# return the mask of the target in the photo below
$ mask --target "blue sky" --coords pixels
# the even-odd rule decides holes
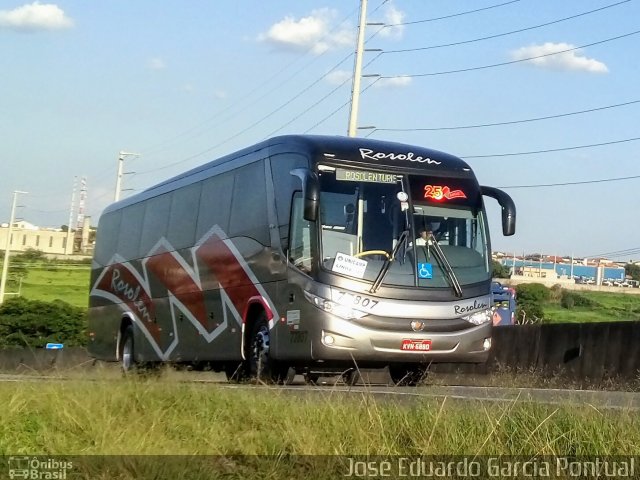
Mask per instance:
[[[113,199],[118,151],[141,153],[125,162],[124,194],[140,190],[181,171],[279,133],[346,134],[359,0],[297,1],[231,0],[201,1],[65,1],[28,3],[0,0],[0,156],[3,166],[0,181],[0,220],[8,221],[13,190],[25,190],[17,215],[41,227],[68,224],[74,177],[87,177],[86,211],[96,225],[100,212]],[[459,155],[470,163],[482,184],[507,188],[518,206],[518,228],[515,237],[501,237],[498,208],[488,200],[493,246],[496,250],[583,256],[607,254],[620,260],[640,259],[639,184],[640,42],[639,1],[589,0],[560,2],[549,0],[369,0],[368,21],[388,25],[366,27],[367,48],[383,50],[366,52],[364,73],[381,76],[364,78],[358,125],[377,128],[360,131],[360,135],[426,146]],[[519,188],[511,187],[617,179],[625,177],[639,178],[549,187]]]

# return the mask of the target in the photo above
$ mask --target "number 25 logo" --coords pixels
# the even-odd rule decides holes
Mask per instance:
[[[424,188],[425,193],[424,194],[424,199],[431,199],[439,201],[445,199],[449,200],[457,198],[467,198],[462,190],[451,190],[448,186],[426,185]]]

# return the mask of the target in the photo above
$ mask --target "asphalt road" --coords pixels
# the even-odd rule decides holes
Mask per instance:
[[[361,384],[354,386],[348,386],[332,377],[323,378],[320,385],[306,385],[301,376],[296,377],[293,385],[285,386],[274,386],[227,383],[224,375],[207,372],[172,372],[168,381],[208,384],[213,388],[238,389],[256,389],[273,388],[298,396],[308,396],[329,394],[345,396],[370,395],[379,400],[408,404],[418,403],[427,399],[450,399],[456,401],[498,403],[511,403],[534,402],[557,405],[572,405],[598,409],[625,409],[640,410],[640,393],[632,392],[562,389],[520,388],[428,385],[416,387],[398,387],[381,384]],[[119,381],[119,375],[103,376],[99,375],[83,376],[28,374],[0,374],[0,384],[28,382],[103,381]],[[162,378],[158,381],[167,381]]]

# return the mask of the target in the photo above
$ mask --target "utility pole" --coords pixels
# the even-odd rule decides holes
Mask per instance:
[[[7,278],[10,253],[11,239],[13,224],[15,220],[15,211],[17,204],[17,196],[20,194],[25,194],[28,192],[20,191],[14,191],[9,225],[8,227],[3,266],[2,271],[2,275],[0,281],[0,304],[4,303],[5,290]]]
[[[348,137],[355,137],[357,128],[357,118],[359,106],[360,89],[362,68],[362,59],[364,47],[364,42],[366,19],[367,0],[361,0],[359,28],[353,78],[352,85],[351,106],[348,130]]]
[[[122,181],[122,177],[125,173],[123,171],[125,158],[129,156],[138,157],[140,156],[140,154],[121,151],[119,153],[118,159],[117,176],[115,189],[114,200],[117,202],[120,198]]]
[[[77,176],[74,176],[73,187],[69,217],[68,228],[67,232],[65,250],[65,254],[68,255],[73,253],[73,246],[71,235],[72,226],[74,214],[75,204],[75,197],[77,185]]]

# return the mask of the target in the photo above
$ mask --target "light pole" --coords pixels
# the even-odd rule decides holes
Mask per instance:
[[[8,271],[10,252],[10,247],[13,224],[15,220],[15,211],[17,203],[17,196],[20,194],[27,194],[27,192],[21,191],[14,191],[10,219],[8,227],[3,263],[2,274],[0,281],[0,304],[4,303],[5,290]]]
[[[124,161],[125,157],[130,156],[139,157],[140,154],[121,151],[119,152],[118,161],[117,176],[115,189],[114,200],[116,203],[120,198],[122,180],[122,176],[125,174],[123,170]]]
[[[362,58],[364,46],[364,40],[366,20],[367,0],[361,0],[360,14],[359,29],[355,59],[354,72],[352,83],[351,109],[350,113],[348,129],[348,137],[356,137],[357,116],[359,105],[360,88],[362,67]]]

